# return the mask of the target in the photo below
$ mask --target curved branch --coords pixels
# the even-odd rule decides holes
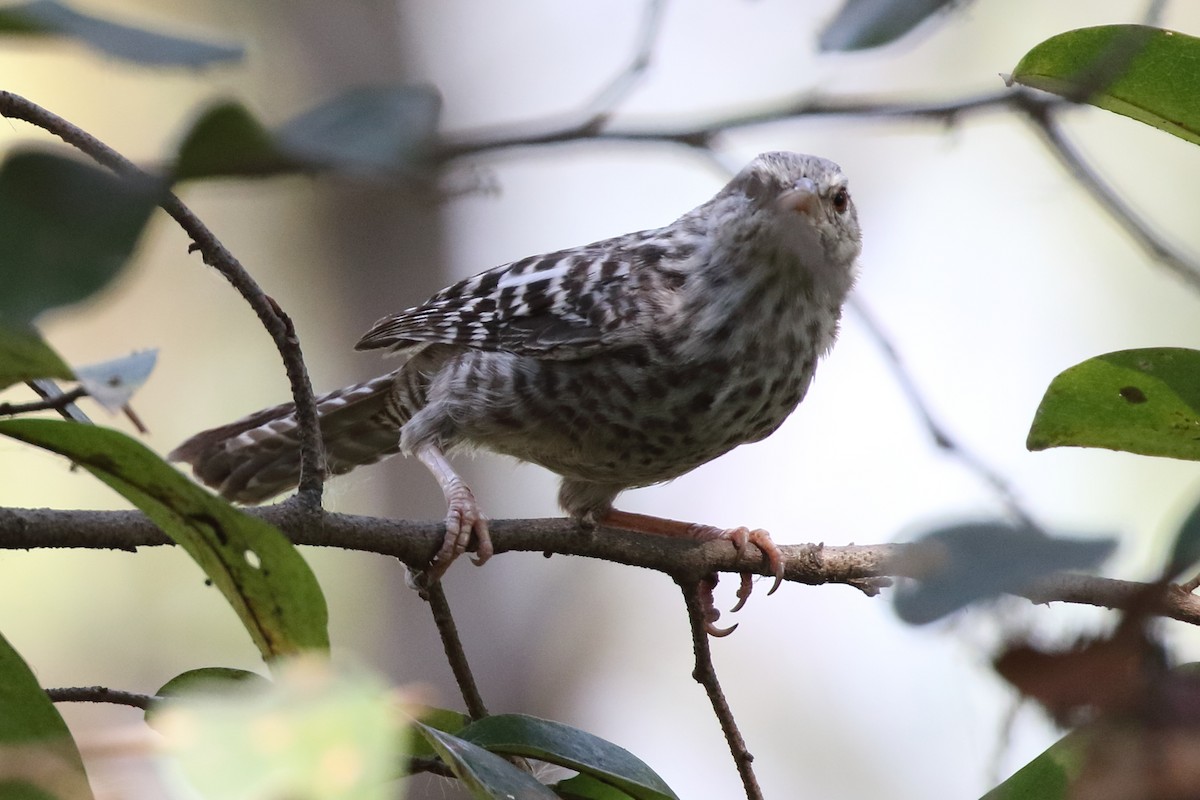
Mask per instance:
[[[316,402],[299,343],[290,320],[200,219],[174,193],[168,193],[161,206],[191,238],[205,263],[220,272],[250,306],[276,345],[288,376],[300,426],[301,501],[311,508],[319,508],[325,471],[324,451],[317,422]],[[149,177],[139,167],[91,134],[48,110],[14,93],[0,90],[0,115],[28,122],[56,136],[119,175]]]
[[[44,690],[52,702],[81,702],[104,703],[128,706],[146,710],[158,699],[154,696],[107,688],[102,686],[85,687],[52,688]]]
[[[724,541],[700,543],[610,529],[589,533],[565,518],[493,520],[489,526],[497,554],[516,551],[581,556],[660,571],[683,583],[694,583],[714,572],[767,574],[767,568],[755,551],[741,557]],[[444,521],[409,521],[322,512],[316,520],[307,511],[285,503],[248,511],[282,529],[296,544],[339,548],[391,556],[415,568],[423,568],[438,550],[444,537]],[[172,544],[141,512],[0,508],[0,549],[44,549],[67,548],[134,550],[139,547]],[[907,544],[829,546],[803,544],[781,546],[785,581],[810,585],[843,584],[860,590],[886,584],[889,577],[913,577],[888,570]],[[1042,580],[1024,596],[1037,603],[1065,602],[1124,610],[1147,584],[1084,575],[1058,574]],[[1200,626],[1200,596],[1172,590],[1158,608],[1159,615]]]

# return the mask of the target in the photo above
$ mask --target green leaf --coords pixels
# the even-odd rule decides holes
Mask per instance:
[[[552,785],[555,791],[564,800],[634,800],[634,796],[585,774],[580,774]]]
[[[955,0],[846,0],[837,14],[823,29],[819,38],[819,48],[823,51],[852,51],[882,46],[900,38],[935,13],[951,4]]]
[[[1139,25],[1109,25],[1070,31],[1053,37],[1037,45],[1020,60],[1012,75],[1012,81],[1080,101],[1129,117],[1195,143],[1200,143],[1200,39],[1182,33]]]
[[[460,712],[434,707],[422,708],[416,716],[417,720],[427,726],[449,734],[455,735],[471,722],[470,716]],[[425,738],[413,730],[413,742],[410,748],[412,756],[416,758],[437,758],[437,753]]]
[[[0,391],[16,383],[37,378],[56,378],[69,379],[73,377],[70,369],[53,349],[32,329],[13,329],[0,324]]]
[[[893,595],[895,611],[909,624],[928,624],[971,603],[1006,593],[1020,593],[1041,577],[1063,570],[1093,568],[1111,554],[1117,544],[1114,539],[1070,539],[1050,537],[1034,528],[999,522],[982,522],[951,525],[934,531],[911,543],[887,565],[888,573],[918,578],[898,585]]]
[[[8,157],[0,167],[0,287],[0,324],[21,330],[43,310],[82,301],[110,282],[127,261],[143,229],[165,188],[160,182],[124,178],[82,162],[42,152],[23,152]]]
[[[241,59],[244,53],[241,47],[182,38],[113,22],[82,13],[56,0],[34,0],[24,3],[0,7],[0,33],[19,34],[48,34],[72,37],[103,53],[140,64],[154,66],[177,66],[197,68],[214,63]]]
[[[0,796],[7,800],[46,800],[59,797],[92,798],[80,755],[64,721],[39,684],[30,668],[4,637],[0,634],[0,751],[4,752],[6,769],[0,779]],[[29,777],[27,782],[16,772],[18,766],[23,768]]]
[[[404,760],[407,722],[396,694],[376,676],[357,671],[334,670],[327,660],[310,656],[279,662],[275,682],[227,685],[224,692],[189,693],[163,702],[155,722],[185,775],[198,792],[168,792],[171,797],[193,796],[229,800],[261,800],[265,798],[336,798],[340,800],[388,800],[397,796],[391,782],[397,764]]]
[[[473,797],[479,800],[559,800],[558,796],[549,788],[539,782],[529,774],[502,758],[470,742],[419,723],[415,723],[416,727]]]
[[[980,800],[1069,800],[1069,783],[1077,776],[1085,761],[1089,739],[1086,731],[1079,730],[1069,733],[1007,779],[983,796]]]
[[[288,154],[276,144],[272,135],[242,104],[227,100],[205,111],[190,128],[180,146],[173,172],[176,179],[181,180],[230,176],[266,176],[308,169],[302,161]]]
[[[161,699],[184,697],[192,695],[206,695],[228,693],[234,690],[265,691],[270,687],[270,681],[260,674],[246,670],[222,667],[205,667],[186,671],[176,676],[160,687],[156,694],[160,700],[153,703],[147,708],[144,715],[147,721],[153,725],[153,719],[164,704]]]
[[[1051,383],[1036,412],[1026,446],[1034,451],[1061,446],[1096,447],[1142,454],[1200,461],[1200,352],[1181,348],[1149,348],[1114,352],[1089,359],[1062,372]]]
[[[590,775],[615,786],[638,800],[677,800],[676,796],[661,778],[642,761],[624,749],[590,733],[556,722],[518,714],[506,714],[486,717],[471,724],[458,733],[460,737],[493,752],[530,757],[556,764]]]
[[[194,484],[137,441],[111,429],[49,419],[0,420],[0,434],[64,455],[102,480],[138,507],[193,558],[229,602],[265,658],[314,649],[329,649],[326,603],[314,575],[293,545],[274,526],[240,511]]]

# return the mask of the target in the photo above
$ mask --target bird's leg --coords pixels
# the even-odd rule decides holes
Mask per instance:
[[[453,561],[468,549],[473,534],[476,541],[476,555],[472,560],[477,565],[481,565],[491,557],[493,549],[488,530],[487,520],[479,510],[472,492],[465,482],[454,470],[437,444],[428,443],[419,447],[415,454],[434,476],[443,492],[447,503],[446,532],[443,544],[426,572],[430,580],[439,580]]]
[[[775,579],[773,585],[768,594],[774,593],[781,585],[784,570],[782,554],[766,530],[743,527],[727,529],[610,509],[597,520],[603,525],[624,530],[691,539],[702,542],[723,539],[732,542],[739,555],[743,555],[748,545],[753,544],[762,552]],[[738,601],[732,611],[740,610],[750,595],[752,588],[752,573],[742,573],[740,586],[737,592]],[[709,602],[711,606],[711,587],[709,587]],[[710,622],[710,633],[714,632]]]

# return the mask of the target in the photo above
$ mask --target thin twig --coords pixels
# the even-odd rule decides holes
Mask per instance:
[[[1017,520],[1032,528],[1038,528],[1031,515],[1022,505],[1006,480],[980,457],[972,452],[948,432],[945,426],[936,417],[903,361],[898,350],[861,297],[853,295],[848,303],[879,348],[898,385],[936,446],[957,460],[989,486]]]
[[[320,436],[314,395],[297,338],[288,320],[231,253],[176,195],[168,193],[160,205],[192,239],[204,262],[221,273],[249,304],[278,348],[288,376],[300,426],[301,497],[308,507],[319,508],[325,469],[324,451]],[[141,178],[149,177],[140,168],[97,138],[52,112],[14,93],[0,90],[0,115],[28,122],[60,138],[117,174]]]
[[[0,403],[0,416],[13,416],[21,414],[50,410],[62,413],[77,400],[87,395],[87,390],[80,386],[65,392],[60,391],[57,395],[47,396],[42,400],[23,403]]]
[[[1055,118],[1051,108],[1043,104],[1020,105],[1028,120],[1052,154],[1057,158],[1060,164],[1092,197],[1147,255],[1182,278],[1195,290],[1200,290],[1200,268],[1194,260],[1170,245],[1144,221],[1090,165],[1064,135]]]
[[[694,679],[703,686],[713,708],[742,781],[747,800],[762,800],[763,796],[752,767],[754,758],[747,748],[724,694],[712,663],[710,642],[705,615],[701,581],[678,581],[683,594],[688,614],[695,656]]]
[[[428,602],[449,664],[461,692],[468,715],[473,719],[477,720],[487,716],[488,712],[478,688],[468,661],[443,587],[440,581],[433,581],[430,585],[422,587],[421,595]]]
[[[640,81],[650,66],[661,28],[666,4],[665,0],[648,0],[645,4],[635,52],[625,67],[616,75],[606,85],[586,107],[583,126],[599,130],[608,122],[618,105],[624,101]]]
[[[113,689],[101,686],[83,687],[53,688],[45,690],[52,702],[81,702],[104,703],[128,706],[146,710],[159,699],[154,696]]]

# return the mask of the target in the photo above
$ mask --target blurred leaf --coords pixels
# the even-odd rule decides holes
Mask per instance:
[[[174,173],[179,180],[234,176],[260,177],[286,173],[334,170],[357,172],[402,172],[420,164],[435,136],[440,112],[441,98],[431,86],[362,87],[345,92],[287,122],[272,134],[248,109],[234,101],[226,101],[203,113],[182,140]]]
[[[472,743],[417,722],[416,727],[473,797],[479,800],[559,800],[558,796],[549,788],[524,771],[502,758]]]
[[[155,722],[189,781],[203,797],[225,800],[274,800],[278,798],[336,798],[340,800],[389,800],[398,796],[391,780],[397,764],[407,756],[402,747],[406,725],[396,694],[374,675],[334,671],[326,660],[311,656],[279,662],[275,681],[234,685],[224,692],[189,693],[161,703]]]
[[[918,578],[898,585],[894,595],[894,607],[901,619],[912,624],[924,624],[938,619],[971,603],[1006,593],[1020,593],[1039,578],[1062,570],[1094,568],[1116,548],[1114,539],[1074,539],[1052,538],[1035,529],[996,522],[958,524],[938,529],[907,546],[901,555],[885,566],[888,572]]]
[[[0,325],[0,390],[19,382],[46,377],[69,379],[73,377],[71,371],[54,350],[32,329],[15,329]]]
[[[171,679],[155,693],[158,698],[175,698],[195,695],[228,694],[237,691],[268,691],[271,681],[257,673],[240,669],[220,667],[205,667],[186,671]],[[146,720],[153,725],[153,719],[164,705],[162,701],[157,701],[144,711]]]
[[[1099,447],[1141,454],[1200,461],[1200,352],[1181,348],[1150,348],[1115,352],[1095,357],[1065,370],[1052,381],[1036,413],[1026,444],[1031,451],[1060,446]]]
[[[271,133],[242,105],[234,101],[225,101],[205,111],[189,130],[180,146],[173,174],[179,180],[232,176],[266,176],[309,169],[302,161],[287,154],[277,145]]]
[[[138,442],[114,430],[49,419],[0,420],[0,433],[70,458],[131,501],[194,559],[236,612],[265,659],[310,649],[329,649],[326,603],[314,575],[293,545],[274,526],[242,512],[195,485]]]
[[[932,15],[955,2],[955,0],[846,0],[838,14],[822,29],[818,42],[821,51],[851,51],[878,47],[899,39]]]
[[[116,413],[126,405],[133,394],[145,383],[155,366],[157,355],[157,349],[149,349],[135,352],[127,356],[103,362],[75,368],[75,376],[87,391],[89,396],[111,412]]]
[[[980,800],[1069,800],[1069,784],[1079,773],[1086,758],[1089,740],[1087,733],[1081,730],[1069,733],[1007,779],[983,796]]]
[[[1011,77],[1012,81],[1057,94],[1129,117],[1195,143],[1200,143],[1200,39],[1177,32],[1136,25],[1109,25],[1070,31],[1053,37],[1037,45],[1020,60]]]
[[[0,749],[4,754],[5,769],[0,778],[0,796],[7,800],[46,800],[68,797],[81,800],[92,797],[80,755],[65,723],[26,663],[4,637],[0,634]]]
[[[676,795],[658,775],[639,759],[624,749],[590,733],[556,722],[518,714],[502,714],[477,720],[459,732],[459,736],[492,752],[530,757],[586,773],[616,786],[639,800],[677,800]]]
[[[23,152],[8,157],[0,167],[0,287],[0,324],[21,329],[43,310],[81,301],[105,286],[126,262],[165,188],[160,183],[123,178],[82,162],[42,152]]]
[[[553,788],[559,796],[565,800],[635,800],[634,796],[585,774],[581,774],[554,784]]]
[[[1183,573],[1196,565],[1200,560],[1200,504],[1196,504],[1183,522],[1177,535],[1172,550],[1171,556],[1164,574],[1167,579],[1177,578]]]
[[[116,23],[82,13],[56,0],[33,0],[29,2],[0,6],[0,34],[48,34],[72,37],[106,54],[144,65],[163,66],[201,67],[217,62],[242,59],[242,47],[183,38]]]
[[[277,132],[278,142],[288,152],[314,164],[369,171],[402,170],[415,164],[423,157],[436,132],[441,106],[440,95],[430,85],[363,87],[348,91],[286,123]]]

